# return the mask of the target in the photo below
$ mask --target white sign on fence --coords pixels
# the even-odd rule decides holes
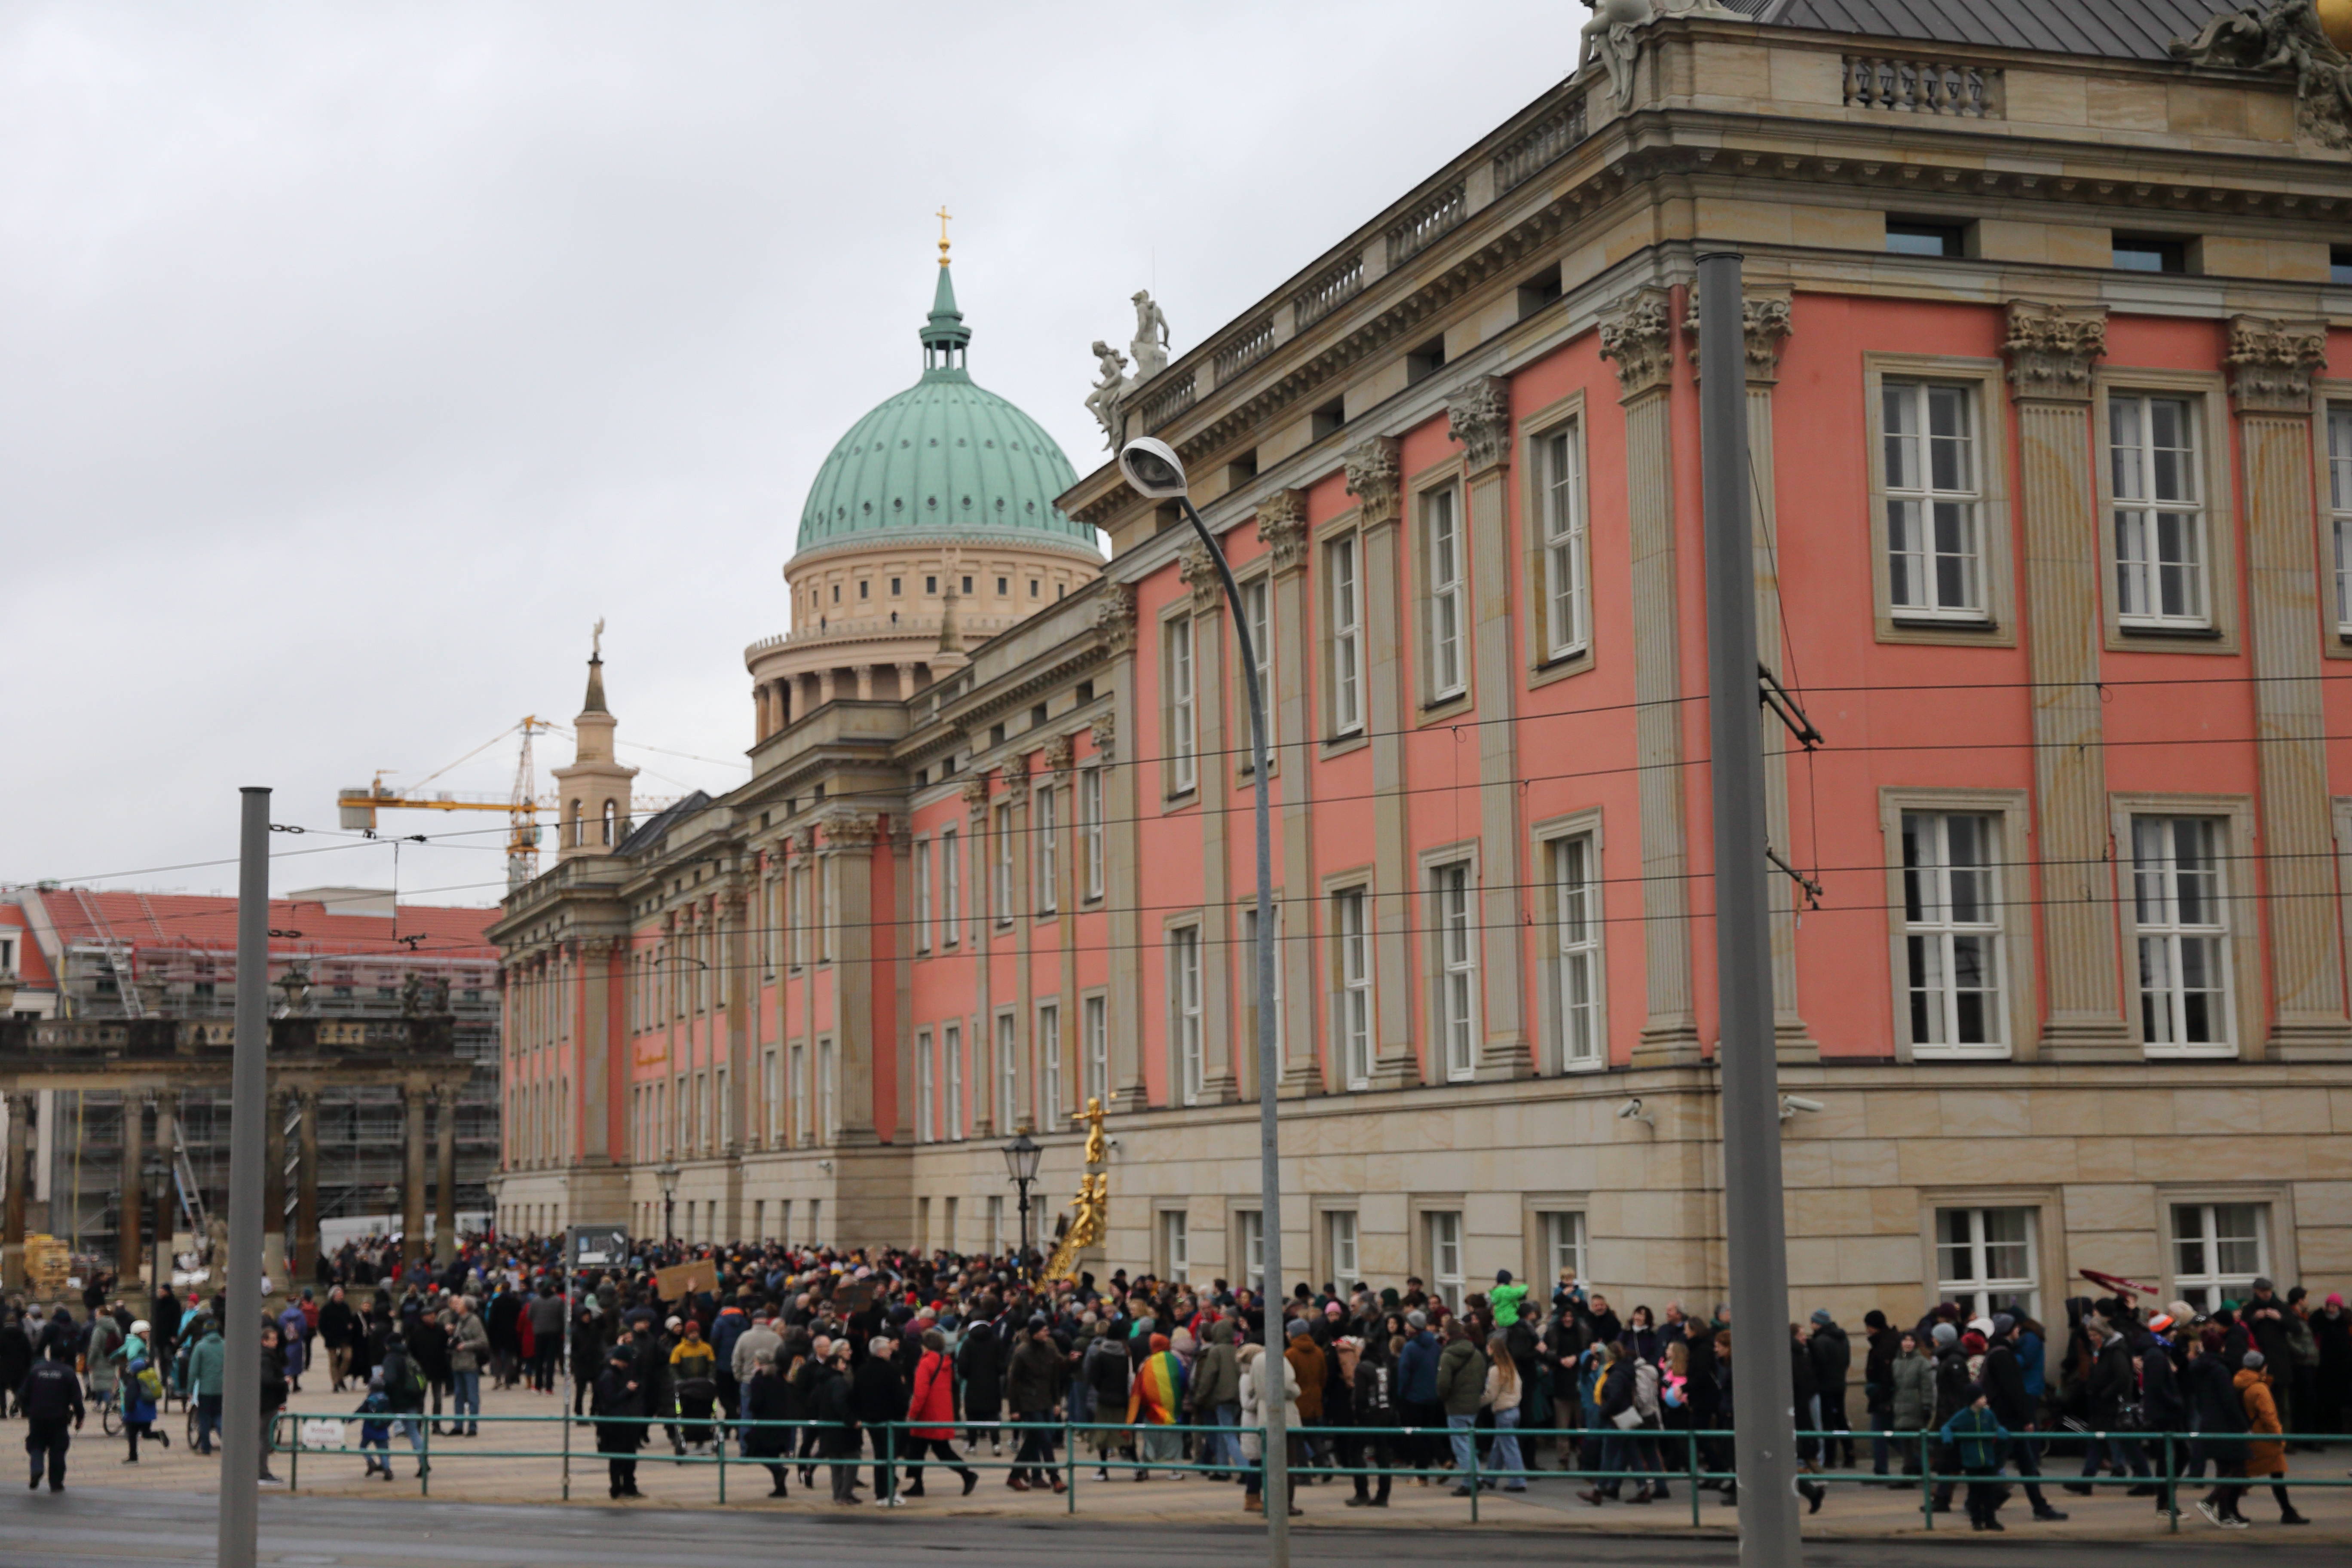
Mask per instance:
[[[317,1450],[332,1450],[344,1447],[346,1433],[344,1421],[329,1418],[306,1418],[299,1423],[299,1441],[303,1448]]]

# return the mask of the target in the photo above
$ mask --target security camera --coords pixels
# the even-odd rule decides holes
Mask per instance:
[[[1781,1120],[1786,1121],[1798,1112],[1820,1112],[1825,1109],[1823,1102],[1801,1096],[1790,1094],[1781,1097],[1780,1110]]]
[[[1638,1119],[1642,1113],[1643,1100],[1636,1097],[1628,1100],[1621,1108],[1617,1114],[1622,1119]]]
[[[1165,500],[1184,496],[1188,488],[1183,466],[1176,452],[1166,443],[1151,437],[1141,437],[1129,443],[1120,452],[1118,460],[1123,474],[1135,491],[1148,499]]]

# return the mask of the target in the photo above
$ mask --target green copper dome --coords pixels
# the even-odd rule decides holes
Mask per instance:
[[[835,444],[809,489],[795,552],[881,541],[872,536],[925,534],[946,540],[1013,539],[1024,543],[1071,546],[1100,561],[1094,530],[1066,519],[1053,501],[1076,481],[1073,468],[1058,445],[1023,411],[971,382],[965,359],[970,334],[957,308],[948,266],[941,262],[932,312],[921,332],[926,366],[918,383],[868,412]]]

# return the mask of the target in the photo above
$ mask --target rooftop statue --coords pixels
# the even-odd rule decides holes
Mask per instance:
[[[1087,409],[1095,416],[1104,433],[1107,448],[1116,449],[1118,436],[1118,405],[1130,384],[1125,374],[1126,357],[1098,339],[1092,345],[1102,379],[1093,387],[1085,402]]]

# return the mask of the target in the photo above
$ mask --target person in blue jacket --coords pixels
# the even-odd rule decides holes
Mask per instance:
[[[1973,1531],[2002,1531],[1996,1513],[2009,1495],[2009,1489],[1997,1481],[2009,1434],[1990,1410],[1986,1389],[1980,1382],[1968,1385],[1969,1402],[1952,1415],[1939,1432],[1943,1441],[1953,1447],[1961,1471],[1969,1478],[1966,1506]]]

